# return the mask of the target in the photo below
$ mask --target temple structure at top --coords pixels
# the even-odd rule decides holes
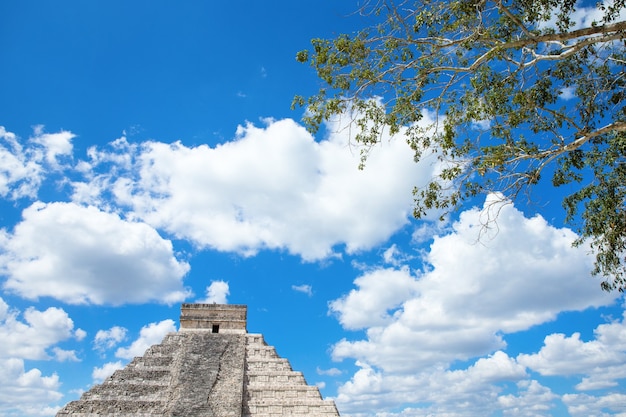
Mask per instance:
[[[247,305],[207,304],[182,304],[181,308],[180,323],[180,327],[181,331],[188,330],[209,330],[213,333],[220,333],[243,334],[247,333]]]

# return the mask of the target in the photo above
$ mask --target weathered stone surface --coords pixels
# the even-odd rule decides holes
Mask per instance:
[[[246,369],[244,383],[244,392],[242,417],[308,416],[323,417],[340,416],[333,401],[323,400],[316,386],[308,386],[301,372],[293,371],[288,361],[278,356],[274,347],[267,345],[261,334],[248,334],[246,346]]]
[[[243,379],[245,350],[245,335],[215,334],[201,331],[179,333],[180,339],[180,354],[176,355],[172,365],[172,376],[170,388],[170,394],[164,412],[165,416],[183,416],[187,415],[204,416],[231,416],[240,415],[232,412],[241,409],[243,385],[239,382]]]
[[[317,387],[307,385],[302,373],[292,370],[288,360],[279,357],[273,347],[267,345],[260,334],[245,334],[245,305],[243,328],[241,323],[242,306],[227,307],[216,305],[185,305],[193,317],[200,318],[191,328],[182,328],[180,332],[168,334],[161,344],[150,347],[142,357],[135,358],[123,369],[117,371],[103,383],[94,387],[82,395],[80,400],[71,402],[57,413],[57,417],[95,417],[99,416],[116,417],[128,416],[147,417],[161,416],[165,417],[184,416],[211,417],[252,417],[307,416],[322,417],[339,416],[333,401],[323,400]],[[224,333],[214,331],[215,320],[219,320],[220,327],[228,330]],[[234,323],[228,322],[230,316]],[[205,312],[204,306],[210,306]]]

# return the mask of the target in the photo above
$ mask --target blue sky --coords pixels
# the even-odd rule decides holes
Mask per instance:
[[[328,1],[304,2],[8,1],[0,2],[0,336],[0,416],[48,416],[177,328],[180,302],[216,301],[248,305],[248,331],[259,333],[338,406],[342,416],[610,416],[626,414],[626,327],[622,297],[600,291],[598,279],[590,278],[592,260],[585,247],[571,248],[575,233],[564,226],[558,191],[538,188],[533,204],[493,205],[494,197],[480,197],[442,223],[411,219],[412,188],[438,170],[435,159],[417,165],[401,137],[385,141],[374,150],[365,171],[357,171],[359,159],[343,120],[330,121],[321,134],[311,136],[301,124],[302,110],[289,109],[294,94],[313,94],[320,85],[311,69],[295,62],[296,52],[309,46],[309,39],[353,31],[368,23],[352,13],[357,3]],[[478,239],[485,218],[501,207],[496,227]]]

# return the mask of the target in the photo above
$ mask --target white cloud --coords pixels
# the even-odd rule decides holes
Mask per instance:
[[[545,416],[554,405],[554,401],[559,397],[547,387],[543,386],[538,382],[534,380],[525,380],[518,382],[517,386],[519,390],[519,395],[508,394],[498,397],[498,403],[502,408],[504,416],[521,416],[536,417]]]
[[[72,203],[54,203],[46,204],[38,202],[23,211],[23,220],[16,225],[12,233],[0,230],[0,248],[5,252],[0,254],[0,271],[7,276],[4,288],[28,299],[48,296],[73,304],[89,303],[115,305],[151,301],[170,303],[183,301],[189,294],[182,284],[182,280],[189,269],[189,265],[175,258],[171,242],[161,238],[155,230],[143,223],[125,221],[115,214],[101,211],[94,207],[85,207]]]
[[[0,196],[9,198],[14,200],[26,197],[35,198],[47,171],[63,169],[62,157],[71,158],[73,149],[72,140],[75,136],[72,132],[62,131],[55,133],[45,133],[42,125],[34,128],[33,134],[26,143],[22,144],[17,136],[0,125]]]
[[[230,293],[228,283],[224,281],[219,280],[217,281],[212,281],[210,285],[206,289],[206,298],[196,301],[199,303],[208,303],[227,304],[227,298]]]
[[[526,218],[510,204],[501,207],[497,224],[499,232],[491,237],[485,235],[480,243],[476,241],[481,223],[481,210],[475,209],[462,213],[451,234],[435,238],[426,259],[431,266],[429,270],[417,276],[411,276],[408,270],[395,270],[394,275],[403,274],[403,280],[382,280],[388,288],[366,288],[353,290],[349,295],[331,304],[333,310],[339,313],[340,322],[349,328],[368,326],[368,341],[340,342],[333,353],[338,358],[353,356],[389,370],[397,366],[406,369],[408,359],[416,367],[425,362],[465,359],[504,347],[501,334],[519,331],[555,318],[559,312],[609,304],[616,296],[598,290],[598,283],[589,278],[590,260],[584,248],[571,248],[575,236],[570,230],[553,228],[541,217]],[[381,310],[373,310],[378,303],[387,308],[382,300],[397,292],[399,298],[394,303],[402,303],[402,309],[395,312],[392,322],[382,328]],[[375,279],[367,279],[370,273],[354,281],[358,287],[370,281],[381,287]],[[361,298],[365,301],[352,305],[344,301]],[[351,320],[352,316],[363,317],[358,325]],[[416,354],[410,346],[420,346]],[[486,201],[485,207],[491,207],[491,201]]]
[[[60,349],[56,344],[74,337],[73,323],[64,310],[57,308],[49,308],[41,312],[31,307],[26,309],[23,313],[11,308],[0,298],[0,383],[0,415],[6,416],[41,415],[55,415],[56,409],[48,405],[61,399],[59,378],[57,374],[45,375],[37,368],[25,369],[24,359],[41,360],[78,361],[75,351]]]
[[[330,303],[330,310],[338,315],[339,320],[343,327],[350,329],[357,329],[382,325],[391,321],[393,317],[388,312],[399,307],[406,301],[414,296],[419,285],[407,267],[398,270],[392,269],[380,269],[369,272],[353,281],[358,289],[351,290],[349,294]]]
[[[332,356],[337,360],[353,358],[361,368],[340,388],[337,400],[343,413],[365,413],[375,405],[376,409],[406,407],[408,415],[427,415],[429,411],[447,415],[487,415],[502,409],[509,415],[516,415],[515,405],[540,396],[546,401],[536,403],[549,408],[554,398],[548,390],[521,382],[529,380],[524,367],[531,361],[522,359],[518,362],[499,350],[506,348],[506,334],[525,330],[554,319],[562,311],[581,311],[588,308],[611,304],[618,295],[601,292],[598,282],[590,278],[591,261],[586,248],[572,248],[571,243],[576,237],[570,230],[554,228],[539,216],[527,218],[510,204],[499,204],[494,196],[485,201],[484,210],[474,209],[463,212],[448,234],[436,237],[423,259],[427,266],[417,273],[407,267],[369,270],[355,280],[355,289],[329,305],[345,329],[365,329],[365,338],[352,340],[344,339],[333,345]],[[611,346],[619,346],[616,327],[598,327],[598,339],[612,337]],[[520,382],[516,395],[499,397],[503,383]],[[494,214],[493,209],[499,212],[495,229],[481,229],[486,219]],[[468,368],[449,370],[453,363],[470,360]],[[462,404],[473,404],[471,411],[462,411]],[[617,365],[615,356],[603,364]],[[537,408],[535,415],[543,413]]]
[[[16,416],[55,415],[56,409],[51,408],[48,404],[59,401],[63,395],[59,392],[60,386],[59,377],[55,374],[44,376],[39,369],[35,368],[26,371],[22,359],[13,358],[11,359],[0,359],[0,395],[0,415],[7,416]]]
[[[66,350],[56,347],[52,348],[52,350],[54,354],[54,357],[56,361],[63,362],[68,361],[79,362],[80,360],[76,355],[76,351],[72,350]]]
[[[604,12],[600,9],[599,5],[606,7],[614,4],[614,0],[609,0],[607,1],[601,1],[596,4],[584,7],[582,6],[582,2],[577,2],[577,7],[574,13],[572,13],[570,17],[574,25],[571,29],[572,30],[580,29],[586,27],[590,27],[596,24],[601,24]],[[616,21],[621,21],[626,20],[626,10],[622,7]]]
[[[313,294],[312,286],[307,284],[303,284],[301,285],[293,285],[291,286],[292,290],[303,293],[311,297]]]
[[[320,375],[334,376],[338,376],[342,374],[342,371],[337,368],[332,367],[334,368],[327,369],[325,370],[318,367],[316,369],[317,374]]]
[[[52,307],[40,312],[32,307],[26,309],[22,314],[24,322],[19,320],[19,312],[10,308],[0,297],[0,341],[0,358],[12,358],[42,360],[50,359],[47,349],[62,341],[72,338],[74,323],[63,309]]]
[[[394,244],[384,251],[383,258],[385,262],[385,263],[397,265],[398,263],[395,258],[398,254],[398,250],[396,244]]]
[[[626,415],[626,394],[620,393],[613,393],[603,396],[596,396],[584,394],[567,394],[563,396],[563,401],[566,405],[569,413],[572,417],[584,417],[593,416],[597,417],[622,416]]]
[[[250,255],[262,249],[277,249],[300,255],[307,260],[321,259],[333,255],[339,246],[349,253],[369,248],[383,241],[408,221],[412,204],[411,193],[416,178],[429,178],[437,167],[429,161],[419,164],[413,163],[412,152],[403,139],[385,140],[372,150],[366,170],[358,171],[359,151],[350,148],[347,129],[331,134],[328,139],[317,142],[303,127],[290,119],[276,121],[267,119],[265,127],[257,127],[250,124],[238,128],[235,140],[213,147],[206,146],[188,147],[180,143],[147,142],[136,148],[118,146],[106,151],[92,149],[87,182],[75,183],[74,201],[102,204],[103,196],[112,193],[119,205],[132,207],[133,215],[155,227],[204,247]],[[129,157],[133,162],[129,172],[124,171]],[[112,170],[110,164],[118,159],[123,161]]]
[[[110,362],[106,363],[101,367],[94,367],[92,372],[92,376],[94,383],[101,383],[110,376],[117,370],[125,368],[121,361],[117,361],[115,362]]]
[[[599,6],[605,7],[610,4],[615,3],[611,0],[608,1],[600,1],[596,4],[585,6],[580,1],[576,2],[576,10],[568,15],[573,25],[571,26],[570,30],[575,30],[587,27],[591,27],[597,24],[601,24],[604,13]],[[556,28],[557,13],[560,11],[559,8],[553,8],[551,16],[549,20],[540,24],[539,28],[545,28],[547,27]],[[622,9],[619,17],[615,20],[620,21],[626,19],[626,11]]]
[[[381,413],[386,416],[425,416],[430,415],[463,416],[490,415],[498,408],[498,396],[503,387],[498,384],[509,381],[519,381],[526,377],[525,369],[503,352],[497,352],[490,356],[480,359],[466,369],[446,370],[441,367],[425,367],[419,372],[406,372],[390,373],[377,370],[364,363],[357,362],[360,368],[351,379],[338,389],[338,395],[335,399],[342,414],[348,414],[354,416],[370,416],[372,410],[398,410],[401,405],[404,411]]]
[[[623,320],[599,325],[594,331],[595,339],[586,342],[580,339],[580,333],[575,333],[568,337],[563,334],[552,334],[545,337],[543,347],[536,354],[520,354],[517,359],[518,362],[543,375],[558,375],[563,376],[584,375],[580,383],[575,387],[579,390],[593,390],[617,386],[617,381],[626,378],[626,322]]]
[[[124,359],[132,359],[138,356],[142,356],[150,346],[161,343],[164,337],[169,333],[176,332],[175,322],[171,319],[167,319],[157,323],[151,323],[143,327],[140,331],[140,335],[138,339],[134,341],[131,345],[125,348],[118,348],[115,354],[116,357]]]
[[[74,336],[77,341],[81,341],[87,336],[87,332],[80,328],[75,330]]]
[[[559,97],[564,100],[570,100],[575,98],[576,97],[575,92],[576,88],[574,86],[570,86],[570,87],[563,88],[560,93]]]
[[[414,257],[400,250],[395,243],[388,248],[383,252],[383,259],[384,263],[397,267],[400,267],[405,264],[411,261]],[[431,236],[433,235],[431,232]]]
[[[71,156],[73,151],[72,139],[76,136],[72,133],[67,131],[63,131],[56,133],[44,133],[43,126],[39,125],[34,128],[34,135],[29,141],[42,146],[44,155],[43,157],[49,166],[55,169],[59,169],[62,165],[58,158],[65,156]]]
[[[118,344],[126,339],[127,329],[123,327],[118,326],[114,326],[108,330],[99,330],[96,334],[94,340],[94,345],[97,350],[105,350],[110,349],[114,347]]]
[[[42,174],[43,168],[38,162],[32,158],[29,151],[24,149],[18,140],[15,134],[6,131],[4,127],[0,126],[0,196],[16,199],[24,197],[35,197],[42,180]]]

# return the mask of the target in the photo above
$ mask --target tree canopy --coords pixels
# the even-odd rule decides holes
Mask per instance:
[[[563,201],[566,218],[580,234],[575,246],[588,240],[596,256],[594,274],[604,277],[603,290],[626,290],[626,71],[626,0],[614,0],[585,6],[573,0],[438,0],[404,1],[381,0],[366,3],[359,11],[369,23],[362,30],[330,39],[312,39],[312,49],[299,52],[295,59],[313,66],[322,82],[318,93],[310,97],[295,96],[294,105],[306,106],[305,123],[315,132],[326,119],[348,112],[357,128],[353,140],[362,145],[362,164],[366,162],[368,150],[380,141],[383,132],[404,134],[418,161],[431,152],[447,163],[442,171],[425,186],[414,188],[414,215],[419,218],[432,208],[448,212],[479,193],[499,192],[512,201],[522,193],[529,193],[541,179],[549,178],[555,188],[567,184],[570,191]],[[435,122],[427,126],[420,122],[428,111],[435,115]]]

